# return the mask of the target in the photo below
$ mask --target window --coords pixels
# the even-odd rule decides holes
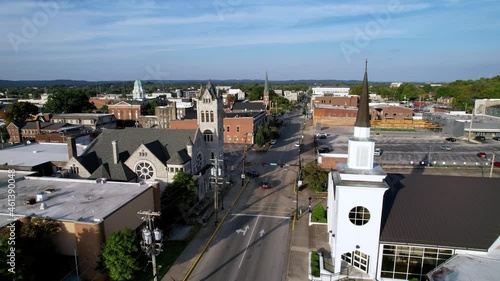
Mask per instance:
[[[207,142],[213,142],[213,133],[211,131],[207,130],[203,133],[204,140]]]
[[[71,167],[70,165],[70,172],[71,174],[78,175],[79,173],[79,167],[76,167],[76,166],[74,163]]]
[[[369,221],[370,217],[370,212],[366,208],[361,206],[357,206],[352,209],[349,213],[349,217],[350,221],[355,225],[359,225],[358,226],[366,224]]]
[[[141,151],[140,153],[139,151],[139,156],[142,157],[147,157],[147,152]]]
[[[429,248],[408,246],[390,245],[383,245],[383,251],[381,272],[381,276],[386,278],[407,279],[416,278],[421,280],[425,280],[425,274],[432,270],[437,266],[450,258],[453,254],[453,250],[447,249]]]
[[[148,163],[144,161],[141,161],[136,165],[135,170],[136,173],[139,178],[147,180],[152,178],[154,174],[154,170],[151,164]]]
[[[201,122],[205,122],[205,118],[204,111],[201,111]]]
[[[212,111],[210,111],[210,122],[214,122],[214,112]]]
[[[226,128],[226,132],[230,132],[230,126],[227,126]]]
[[[206,111],[205,113],[206,117],[205,115],[206,121],[206,122],[210,122],[209,119],[209,111]]]
[[[236,128],[236,132],[240,133],[238,132],[240,132],[240,127],[238,125]]]

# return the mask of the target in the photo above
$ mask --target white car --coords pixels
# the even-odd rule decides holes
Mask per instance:
[[[374,153],[375,156],[380,156],[382,153],[382,149],[378,148],[375,148]]]
[[[270,141],[270,145],[272,145],[276,144],[277,140],[273,139]]]
[[[295,143],[295,147],[299,147],[300,146],[300,142],[298,141],[296,142]]]

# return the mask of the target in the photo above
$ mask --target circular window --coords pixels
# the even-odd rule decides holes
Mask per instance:
[[[349,218],[351,222],[355,225],[364,225],[369,221],[370,217],[370,212],[366,208],[361,206],[357,206],[352,209],[349,213]]]
[[[195,162],[196,172],[198,172],[203,166],[203,155],[200,151],[197,155]]]
[[[153,177],[154,171],[152,165],[146,162],[139,162],[136,166],[135,171],[139,178],[144,179],[150,179]]]

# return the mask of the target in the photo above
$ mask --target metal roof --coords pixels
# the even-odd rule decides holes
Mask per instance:
[[[486,178],[409,174],[411,175],[388,174],[386,181],[391,188],[385,193],[380,242],[405,243],[482,250],[487,250],[500,235],[500,205],[497,201],[500,197],[500,178]]]

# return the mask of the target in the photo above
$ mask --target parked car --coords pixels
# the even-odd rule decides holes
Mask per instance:
[[[298,141],[296,142],[295,143],[295,147],[299,147],[300,146],[300,142]]]
[[[444,146],[440,146],[441,151],[442,150],[446,150],[447,151],[452,150],[449,146],[443,145]]]
[[[269,181],[266,179],[261,179],[260,182],[260,186],[262,189],[266,189],[270,188]]]
[[[475,140],[480,141],[484,141],[487,139],[483,136],[475,136]]]
[[[457,139],[453,137],[449,137],[445,139],[446,141],[455,142],[457,141]]]
[[[259,173],[258,172],[254,170],[249,170],[251,171],[247,171],[246,174],[247,175],[251,177],[258,177],[259,175]]]
[[[380,148],[375,148],[374,152],[374,156],[380,156],[382,154],[383,150]]]
[[[317,139],[326,139],[327,137],[327,133],[317,133],[316,136]]]
[[[493,140],[500,141],[500,136],[496,136],[492,138]]]
[[[487,154],[483,152],[478,152],[477,155],[478,157],[485,158],[487,157]]]
[[[276,144],[277,140],[275,139],[273,139],[270,141],[270,145],[272,145]]]
[[[330,148],[326,147],[322,147],[318,148],[317,152],[320,153],[327,153],[331,151]]]
[[[495,167],[500,167],[500,162],[495,161],[493,164]]]
[[[419,164],[421,166],[432,166],[432,163],[426,160],[422,161],[420,161]]]

